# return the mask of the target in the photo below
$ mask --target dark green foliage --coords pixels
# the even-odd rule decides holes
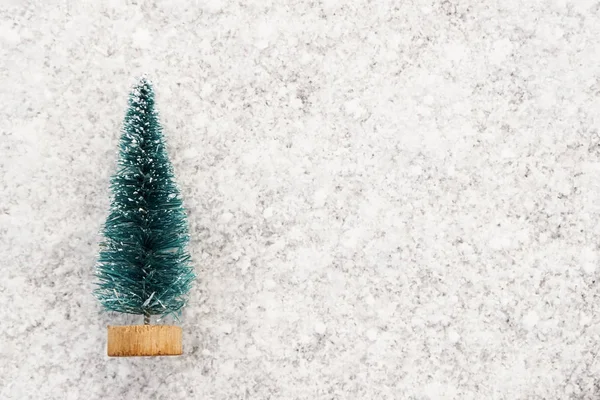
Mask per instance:
[[[106,310],[144,315],[147,323],[150,315],[178,314],[186,302],[186,297],[194,277],[189,255],[185,248],[188,242],[187,221],[179,192],[174,181],[173,170],[167,155],[158,116],[154,108],[154,95],[151,83],[143,78],[135,87],[129,98],[129,107],[125,120],[120,146],[119,170],[112,179],[111,188],[114,196],[109,215],[104,228],[105,239],[102,243],[97,269],[98,285],[95,294]]]

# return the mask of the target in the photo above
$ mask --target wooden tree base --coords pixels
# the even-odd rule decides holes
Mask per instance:
[[[182,355],[182,330],[180,326],[162,325],[133,325],[131,326],[108,326],[108,356],[122,357],[133,356],[155,356],[178,355]]]

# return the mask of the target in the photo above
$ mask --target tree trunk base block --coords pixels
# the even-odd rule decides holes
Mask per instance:
[[[108,326],[108,339],[107,348],[108,356],[115,357],[146,356],[157,356],[178,355],[182,355],[182,330],[180,326],[162,325],[132,325],[130,326]]]

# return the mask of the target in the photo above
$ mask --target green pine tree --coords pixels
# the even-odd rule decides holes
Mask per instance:
[[[150,315],[179,315],[195,277],[186,248],[188,241],[187,219],[178,188],[175,183],[172,166],[168,158],[160,124],[154,105],[154,95],[152,84],[143,77],[135,86],[129,98],[129,108],[126,114],[120,145],[119,170],[111,180],[111,187],[114,197],[104,229],[105,238],[102,243],[97,268],[98,286],[94,293],[106,310],[143,315],[145,324],[150,324]]]

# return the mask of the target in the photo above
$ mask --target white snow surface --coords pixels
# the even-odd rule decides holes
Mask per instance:
[[[600,287],[598,261],[600,226],[600,10],[596,1],[400,1],[378,0],[323,1],[7,0],[0,5],[0,261],[0,398],[5,399],[420,399],[600,399]],[[158,108],[181,193],[189,214],[192,256],[198,279],[182,318],[185,356],[170,358],[107,358],[105,325],[140,323],[140,318],[103,313],[92,294],[100,230],[109,211],[109,178],[115,171],[119,137],[130,87],[143,72],[154,81]]]

